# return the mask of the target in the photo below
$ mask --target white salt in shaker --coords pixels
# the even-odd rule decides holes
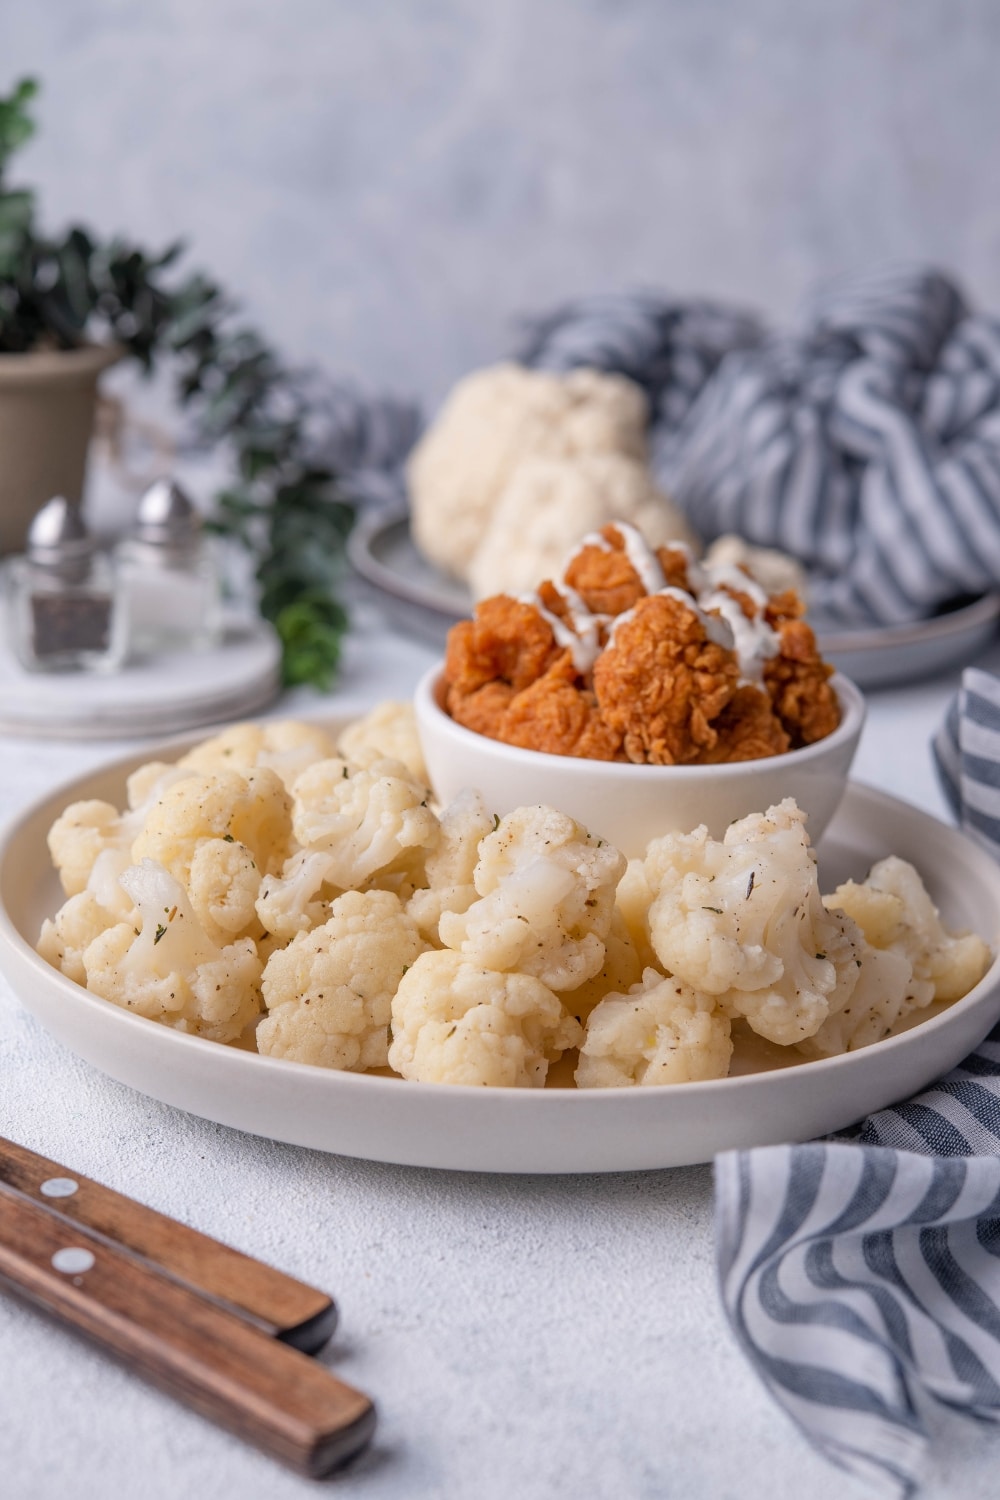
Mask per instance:
[[[203,534],[199,514],[177,483],[163,478],[155,483],[141,496],[132,533],[119,544],[116,555],[129,622],[129,647],[132,654],[207,649],[218,642],[221,632],[221,585],[219,564],[211,540]]]

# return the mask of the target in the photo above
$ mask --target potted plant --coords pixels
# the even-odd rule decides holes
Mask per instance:
[[[260,335],[238,322],[235,304],[204,274],[177,275],[181,244],[152,254],[120,238],[104,241],[78,225],[54,237],[39,228],[33,191],[9,182],[10,159],[35,131],[30,107],[38,86],[24,79],[0,102],[0,455],[0,552],[19,549],[30,517],[56,492],[75,502],[81,497],[99,375],[116,360],[131,359],[147,371],[170,364],[180,405],[189,409],[204,440],[227,442],[233,451],[236,479],[216,500],[209,525],[240,540],[255,554],[261,613],[274,624],[283,642],[285,681],[328,686],[336,668],[346,617],[337,594],[353,512],[331,467],[316,459],[317,398],[308,378],[288,369]]]

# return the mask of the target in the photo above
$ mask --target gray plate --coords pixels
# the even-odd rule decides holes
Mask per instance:
[[[825,658],[859,685],[869,688],[904,683],[967,663],[995,636],[1000,612],[1000,594],[992,593],[953,611],[915,624],[843,632],[819,631],[819,644]],[[417,550],[411,538],[408,518],[372,514],[362,517],[348,541],[349,553],[354,569],[377,593],[384,610],[397,626],[441,647],[451,626],[471,613],[472,599],[464,585],[433,568]]]

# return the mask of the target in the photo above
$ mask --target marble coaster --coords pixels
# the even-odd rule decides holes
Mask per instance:
[[[82,739],[97,739],[168,734],[201,725],[227,721],[261,711],[276,698],[281,688],[281,647],[275,631],[264,621],[241,617],[228,623],[220,646],[208,650],[159,654],[135,659],[115,673],[29,673],[22,668],[5,644],[0,643],[0,734]]]

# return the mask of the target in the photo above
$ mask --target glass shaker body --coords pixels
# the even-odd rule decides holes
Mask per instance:
[[[39,672],[112,671],[121,665],[128,645],[114,566],[107,556],[96,553],[74,565],[57,567],[38,562],[28,554],[10,558],[5,565],[6,606],[10,643],[17,658],[27,670]]]
[[[128,620],[129,651],[138,655],[175,651],[206,650],[218,643],[222,632],[222,607],[220,570],[215,550],[210,538],[195,536],[185,546],[169,547],[129,537],[118,545],[116,557]]]

